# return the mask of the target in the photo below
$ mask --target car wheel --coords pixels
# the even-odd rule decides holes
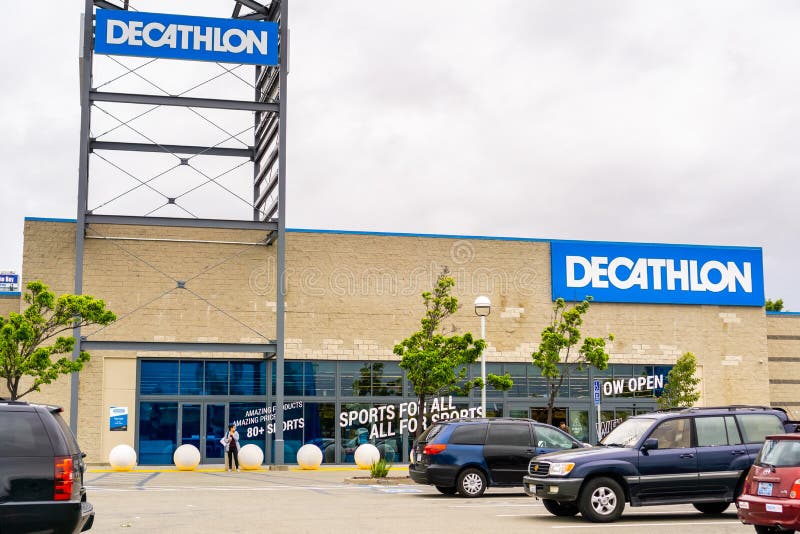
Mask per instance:
[[[457,488],[455,487],[443,486],[435,486],[437,490],[441,493],[445,495],[453,495],[457,492]]]
[[[775,534],[781,531],[778,528],[774,527],[759,525],[754,525],[757,534]]]
[[[544,506],[548,512],[555,516],[564,517],[570,517],[575,515],[579,512],[577,504],[570,502],[563,503],[548,499],[543,499],[542,501]]]
[[[720,514],[724,512],[730,505],[730,503],[722,502],[714,502],[710,503],[694,503],[693,506],[699,511],[705,514]]]
[[[625,503],[624,493],[620,485],[612,479],[602,477],[590,480],[582,490],[578,500],[578,507],[583,517],[593,522],[611,522],[616,520],[621,516]]]
[[[463,497],[473,498],[482,496],[486,488],[486,478],[482,471],[472,468],[474,469],[466,469],[459,475],[457,483],[457,492]]]

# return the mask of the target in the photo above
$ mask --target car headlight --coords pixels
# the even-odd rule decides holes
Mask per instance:
[[[574,469],[575,464],[570,462],[571,463],[552,463],[550,466],[549,475],[554,476],[564,476],[570,473]]]

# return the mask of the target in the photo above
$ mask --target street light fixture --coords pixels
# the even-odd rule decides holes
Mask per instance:
[[[480,296],[475,299],[474,305],[476,315],[480,317],[481,321],[481,339],[485,340],[485,326],[486,316],[490,315],[491,307],[491,303],[489,298],[485,296]],[[486,417],[486,377],[485,354],[485,347],[481,354],[481,378],[483,383],[481,393],[481,406],[483,416]]]

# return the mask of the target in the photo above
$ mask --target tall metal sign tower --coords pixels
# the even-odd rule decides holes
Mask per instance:
[[[76,342],[74,358],[83,350],[191,353],[256,353],[276,358],[276,418],[275,463],[283,464],[283,385],[285,233],[287,61],[288,57],[288,0],[232,0],[229,18],[145,12],[145,0],[85,0],[80,61],[81,117],[74,290],[77,295],[84,291],[85,240],[99,236],[108,225],[198,229],[257,230],[263,232],[263,241],[257,244],[276,247],[276,313],[275,338],[263,343],[234,343],[151,341],[82,337],[79,327],[74,332]],[[168,143],[143,130],[137,121],[157,109],[183,109],[210,125],[220,135],[219,142],[198,143],[191,128],[177,128],[178,141]],[[185,64],[193,60],[217,70],[205,81],[195,80],[183,90],[166,89],[154,76],[145,74],[153,63]],[[223,76],[245,84],[249,98],[222,98],[193,95],[198,89]],[[134,185],[108,198],[108,176],[98,177],[96,167],[113,170]],[[252,166],[252,178],[245,194],[223,183],[223,177]],[[77,433],[79,384],[77,373],[72,376],[69,425]],[[191,194],[204,187],[217,187],[223,191],[212,201],[190,203]],[[156,181],[166,175],[182,175],[185,190],[167,190]],[[231,113],[252,115],[244,130],[232,129],[224,115]],[[218,198],[228,195],[239,205],[222,216],[207,215],[220,206]],[[94,76],[99,59],[117,69],[102,85]],[[134,81],[132,90],[111,91],[112,83]],[[170,164],[156,163],[142,171],[142,163],[150,156]],[[125,200],[146,191],[150,206],[140,198]],[[186,289],[186,281],[174,280],[174,288]],[[169,2],[149,2],[159,9],[168,7]],[[196,163],[201,158],[215,163],[204,167]],[[173,2],[180,8],[192,8],[184,2]],[[125,109],[129,116],[114,110],[116,105]],[[158,128],[170,128],[164,122]]]

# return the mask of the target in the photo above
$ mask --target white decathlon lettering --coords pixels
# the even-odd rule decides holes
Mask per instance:
[[[730,261],[727,263],[728,285],[728,291],[735,292],[737,283],[742,287],[743,291],[750,293],[752,292],[752,283],[751,266],[750,262],[744,262],[742,266],[743,271],[739,270],[738,265],[734,262]]]
[[[603,256],[586,257],[570,255],[565,257],[566,269],[566,287],[614,288],[627,291],[635,286],[642,290],[652,289],[659,291],[665,288],[669,291],[716,292],[727,291],[733,293],[740,289],[747,293],[752,293],[752,268],[750,262],[743,262],[739,265],[732,261],[724,263],[717,260],[701,261],[697,260],[654,258],[641,258],[634,260],[624,256],[610,258]]]
[[[151,22],[146,25],[143,29],[143,39],[145,44],[152,47],[159,47],[163,45],[161,39],[155,39],[151,36],[154,29],[160,32],[162,39],[166,29],[164,25],[160,23],[156,22]]]
[[[584,287],[590,283],[592,270],[591,263],[581,256],[566,256],[567,282],[567,287]],[[580,265],[583,269],[584,274],[582,278],[578,279],[575,278],[575,265]]]
[[[268,54],[269,31],[244,30],[237,28],[224,29],[219,27],[176,24],[165,25],[156,21],[146,23],[137,20],[125,21],[108,19],[106,29],[106,43],[112,45],[145,46],[155,48],[166,47],[174,49],[231,53],[237,54],[245,51],[250,54],[257,52],[264,55]]]
[[[117,20],[109,20],[107,25],[106,40],[109,44],[119,45],[128,40],[128,28],[125,22]],[[119,36],[115,35],[117,29],[121,31]]]

